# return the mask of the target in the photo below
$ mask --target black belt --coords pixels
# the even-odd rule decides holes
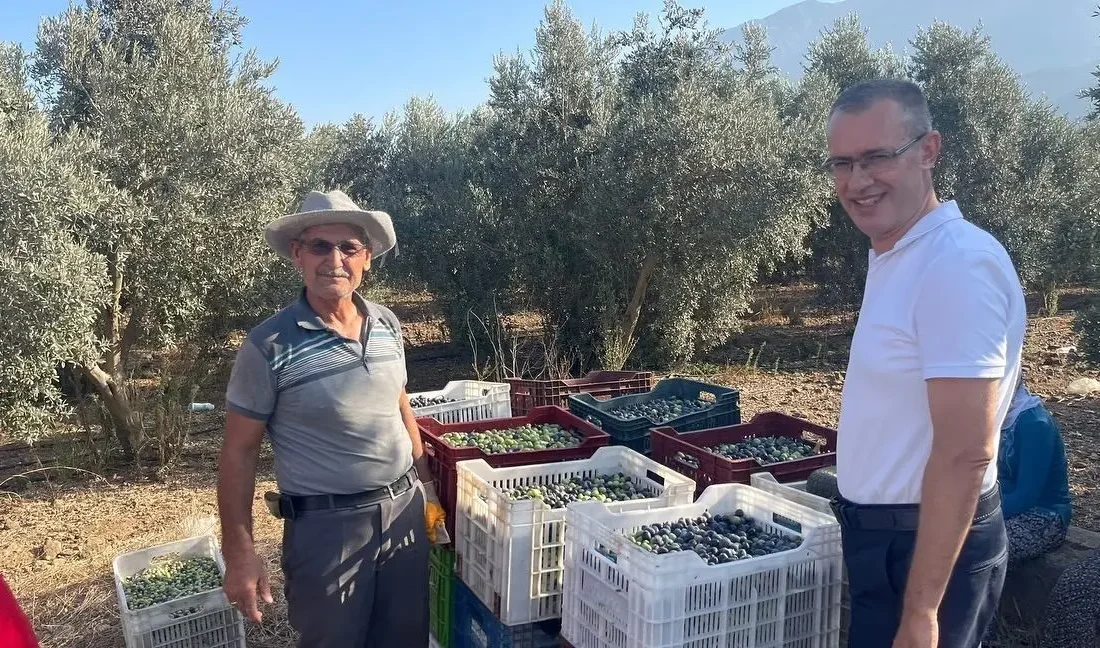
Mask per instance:
[[[840,497],[831,500],[831,507],[842,527],[856,530],[879,531],[914,531],[918,528],[919,504],[901,505],[867,505],[857,504]],[[999,485],[979,497],[974,516],[976,522],[984,520],[997,511],[1001,505]]]
[[[282,494],[278,495],[278,518],[292,519],[307,511],[328,510],[335,510],[364,507],[388,499],[393,499],[414,487],[419,479],[414,467],[389,485],[368,491],[350,494],[312,495],[297,496]]]

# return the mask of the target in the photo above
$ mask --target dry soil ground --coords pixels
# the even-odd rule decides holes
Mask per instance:
[[[214,489],[215,465],[221,414],[195,414],[193,433],[184,454],[168,473],[154,474],[116,466],[96,466],[97,477],[64,469],[40,467],[86,465],[62,443],[42,448],[37,459],[19,447],[0,448],[0,499],[0,567],[33,621],[45,648],[101,648],[123,646],[110,560],[119,553],[184,536],[209,524],[216,512]],[[767,409],[791,412],[832,427],[836,424],[846,354],[854,320],[851,315],[805,308],[805,290],[779,287],[764,292],[748,328],[725,347],[678,371],[739,388],[744,418]],[[1072,311],[1090,296],[1075,293],[1062,300],[1066,311],[1055,317],[1032,317],[1026,351],[1028,383],[1046,401],[1063,429],[1068,450],[1077,526],[1100,532],[1100,399],[1067,396],[1065,386],[1076,377],[1100,378],[1098,368],[1086,366],[1073,352]],[[406,324],[409,341],[410,391],[438,388],[448,380],[472,376],[468,357],[441,341],[439,321],[423,297],[403,295],[394,305]],[[258,648],[290,648],[294,641],[286,620],[278,568],[279,526],[257,500],[256,535],[272,577],[276,603],[266,609],[264,623],[248,628],[249,645]],[[266,453],[257,494],[272,486],[269,457]],[[221,408],[220,386],[204,395]]]

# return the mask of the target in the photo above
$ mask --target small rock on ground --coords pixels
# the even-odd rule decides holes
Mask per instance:
[[[1084,396],[1096,392],[1100,392],[1100,381],[1092,378],[1083,377],[1072,381],[1066,388],[1066,392],[1070,394]]]

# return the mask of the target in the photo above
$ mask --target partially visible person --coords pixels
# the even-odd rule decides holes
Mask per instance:
[[[998,475],[1009,543],[1009,569],[1054,550],[1064,542],[1071,519],[1071,500],[1069,492],[1066,452],[1059,428],[1040,398],[1031,393],[1021,379],[1002,427],[998,459]]]
[[[1052,590],[1045,612],[1040,644],[1041,648],[1095,648],[1100,645],[1100,552],[1094,552],[1091,556],[1065,570]]]
[[[31,624],[20,607],[13,593],[8,586],[1,574],[0,576],[0,647],[7,648],[38,648],[39,645]]]

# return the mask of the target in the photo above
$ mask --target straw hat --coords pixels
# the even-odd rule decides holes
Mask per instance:
[[[397,241],[391,218],[386,212],[361,209],[345,194],[338,189],[327,192],[311,191],[305,198],[299,212],[283,216],[267,224],[264,231],[266,242],[283,257],[291,258],[291,243],[300,236],[302,232],[311,227],[324,224],[348,224],[362,228],[371,246],[372,256],[380,257],[395,248]]]

